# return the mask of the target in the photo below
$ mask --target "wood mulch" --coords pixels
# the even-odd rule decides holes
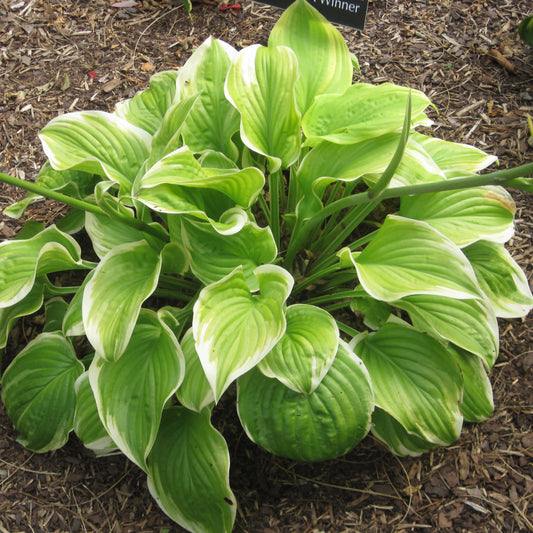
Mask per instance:
[[[461,438],[447,449],[440,448],[419,458],[397,459],[370,437],[345,457],[320,464],[304,464],[273,457],[249,443],[231,411],[218,409],[217,425],[227,438],[232,458],[231,483],[239,502],[235,531],[252,533],[305,532],[388,532],[433,531],[456,532],[533,531],[533,317],[501,322],[501,355],[492,373],[496,409],[490,420],[480,425],[466,424]],[[244,1],[241,10],[220,10],[217,5],[195,4],[190,19],[178,1],[139,0],[136,6],[117,8],[108,0],[0,0],[0,171],[28,179],[34,178],[44,158],[37,136],[38,130],[59,113],[85,109],[111,110],[116,102],[145,87],[152,73],[181,66],[193,50],[211,33],[239,48],[256,42],[264,44],[280,10]],[[391,81],[425,91],[436,105],[434,135],[474,145],[499,156],[501,169],[533,160],[533,148],[528,145],[527,114],[533,115],[533,51],[520,41],[515,27],[532,10],[530,0],[371,0],[365,32],[341,29],[362,67],[361,81],[376,83]],[[31,454],[15,442],[16,433],[0,406],[0,533],[36,532],[89,532],[138,533],[182,531],[151,501],[143,474],[122,456],[94,459],[74,437],[62,450],[42,455]],[[514,256],[531,278],[533,274],[533,197],[517,193],[517,234],[509,244]],[[30,321],[23,321],[14,331],[4,357],[3,368],[32,333]],[[50,223],[61,213],[61,207],[44,200],[30,209],[29,217]],[[1,217],[0,236],[11,239],[19,229],[22,222]],[[3,185],[0,189],[0,208],[22,197],[23,193]]]

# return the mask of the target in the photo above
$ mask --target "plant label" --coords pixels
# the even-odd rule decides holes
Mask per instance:
[[[331,22],[360,30],[364,30],[365,23],[368,5],[368,0],[309,0],[307,1]],[[260,0],[262,3],[276,7],[286,9],[289,5],[293,3],[293,0]]]

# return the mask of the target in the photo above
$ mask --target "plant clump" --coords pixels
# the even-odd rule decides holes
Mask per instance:
[[[515,203],[503,185],[530,191],[533,165],[479,175],[496,159],[472,146],[445,141],[422,133],[432,125],[425,111],[432,104],[422,92],[391,84],[353,83],[354,60],[341,34],[304,0],[298,0],[285,11],[271,32],[267,46],[253,45],[238,51],[224,41],[208,38],[180,70],[155,73],[148,89],[117,105],[114,112],[82,111],[55,117],[39,134],[48,160],[32,184],[1,174],[0,179],[30,190],[29,196],[4,212],[18,218],[31,202],[46,196],[70,205],[69,213],[50,227],[28,222],[16,239],[0,243],[0,336],[4,348],[11,329],[19,318],[45,310],[44,330],[11,361],[2,378],[2,399],[24,447],[40,453],[63,447],[72,431],[96,455],[120,451],[146,473],[151,495],[173,520],[192,532],[232,531],[237,505],[229,484],[230,457],[224,437],[211,423],[212,413],[223,396],[236,385],[236,410],[249,439],[274,454],[302,461],[318,461],[337,457],[351,450],[370,432],[397,455],[417,455],[457,440],[464,421],[483,422],[494,411],[489,374],[498,356],[498,318],[523,317],[533,308],[533,298],[525,275],[504,246],[514,232]]]

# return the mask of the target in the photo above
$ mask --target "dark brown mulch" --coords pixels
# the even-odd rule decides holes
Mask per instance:
[[[370,438],[345,457],[321,464],[300,464],[268,455],[249,442],[231,414],[217,413],[218,425],[228,439],[232,461],[231,481],[239,502],[236,532],[320,532],[445,531],[456,532],[533,531],[533,433],[533,319],[501,321],[502,353],[491,375],[497,408],[491,419],[482,425],[467,424],[459,441],[447,449],[438,449],[419,458],[398,459]],[[280,11],[247,2],[240,11],[220,11],[217,6],[196,4],[190,19],[178,3],[144,0],[132,8],[114,8],[105,0],[0,0],[0,171],[32,180],[44,158],[37,137],[38,129],[59,113],[84,109],[112,109],[114,103],[145,87],[151,73],[181,66],[195,47],[211,34],[239,48],[255,42],[264,43]],[[519,40],[515,27],[531,8],[530,0],[426,0],[422,1],[376,0],[370,3],[366,32],[342,29],[352,50],[361,60],[362,81],[376,83],[391,81],[426,91],[440,112],[433,115],[435,135],[475,145],[499,156],[502,169],[532,160],[533,150],[527,143],[527,114],[533,114],[533,52]],[[44,455],[31,454],[15,442],[16,433],[0,406],[0,533],[35,532],[176,532],[181,530],[157,508],[147,491],[144,475],[122,456],[93,459],[74,437],[63,449]],[[518,194],[517,233],[509,244],[514,256],[532,278],[533,197]],[[62,209],[49,202],[42,202],[31,209],[29,217],[51,223]],[[31,332],[27,321],[14,331],[4,359],[4,366]],[[20,221],[0,219],[0,236],[11,239],[20,228]],[[1,185],[0,206],[9,205],[23,193]]]

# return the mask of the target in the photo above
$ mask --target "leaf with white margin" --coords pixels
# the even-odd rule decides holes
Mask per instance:
[[[44,151],[53,167],[58,170],[74,168],[83,171],[104,176],[120,185],[121,191],[125,194],[129,193],[136,176],[144,161],[149,155],[152,139],[151,135],[144,130],[115,115],[102,111],[83,111],[62,115],[51,120],[39,133]]]
[[[459,298],[481,298],[482,294],[471,265],[458,246],[452,241],[425,222],[412,220],[394,215],[389,215],[369,245],[360,253],[351,256],[361,284],[367,293],[376,299],[389,302],[414,294],[429,294]]]
[[[172,407],[164,411],[157,439],[148,458],[148,486],[152,496],[164,512],[181,526],[196,533],[231,533],[235,518],[237,504],[229,484],[229,468],[230,460],[226,442],[223,437],[210,423],[210,410],[205,410],[199,414],[182,407]]]
[[[422,331],[432,333],[439,338],[443,338],[481,357],[488,368],[492,368],[498,356],[499,340],[499,334],[497,320],[493,310],[487,299],[456,299],[448,297],[433,295],[412,295],[396,301],[393,305],[407,311],[415,327]]]
[[[253,290],[255,279],[253,272],[259,265],[273,262],[277,255],[277,248],[270,228],[261,228],[254,222],[247,220],[238,232],[228,235],[224,235],[219,232],[210,224],[197,219],[183,217],[182,222],[182,239],[191,256],[191,271],[206,285],[218,281],[230,273],[238,266],[242,266],[247,283]]]
[[[176,93],[176,79],[178,75],[178,71],[173,70],[171,71],[164,71],[154,74],[150,79],[150,83],[149,88],[139,92],[133,97],[116,104],[115,109],[115,114],[152,135],[158,130],[167,111],[172,104]]]
[[[2,400],[6,407],[7,414],[20,434],[17,440],[28,449],[38,453],[42,453],[62,447],[66,442],[72,429],[76,401],[75,396],[74,383],[84,370],[83,365],[77,358],[71,343],[61,335],[56,333],[43,333],[30,342],[15,358],[6,370],[2,379]]]
[[[186,369],[184,379],[179,389],[177,390],[176,395],[181,404],[189,409],[199,412],[214,403],[214,397],[213,392],[205,375],[198,355],[196,351],[194,337],[191,329],[189,329],[182,338],[181,345],[185,360]]]
[[[27,239],[0,242],[0,308],[10,307],[23,299],[30,293],[37,277],[48,273],[73,269],[84,269],[80,248],[77,242],[67,234],[58,230],[56,226],[52,225]]]
[[[491,384],[484,365],[480,357],[459,348],[451,347],[449,349],[461,369],[464,383],[464,391],[462,401],[460,407],[465,419],[470,422],[482,422],[488,419],[492,414],[494,410],[493,395]]]
[[[246,208],[254,202],[264,185],[264,177],[260,170],[254,167],[242,169],[206,169],[201,166],[190,149],[183,147],[166,156],[151,167],[139,182],[139,189],[137,196],[140,201],[157,211],[172,213],[207,212],[209,205],[204,197],[206,191],[218,193],[218,197],[225,197],[234,203],[229,208],[236,204]]]
[[[85,228],[90,238],[94,251],[101,260],[112,250],[117,246],[128,243],[136,242],[144,239],[156,247],[160,242],[157,238],[109,216],[105,215],[98,215],[87,212],[85,214]],[[130,209],[126,209],[121,212],[131,218],[135,218],[133,213]]]
[[[284,335],[272,350],[259,364],[259,368],[265,376],[277,379],[287,387],[297,392],[311,394],[320,384],[332,365],[339,346],[339,331],[335,320],[327,311],[315,306],[304,304],[295,304],[287,308],[286,313],[287,326]]]
[[[25,297],[9,307],[0,308],[0,348],[4,348],[7,343],[9,334],[12,328],[19,318],[33,313],[40,309],[43,303],[43,284],[41,280],[37,280],[30,291]]]
[[[180,385],[185,371],[185,361],[180,345],[171,330],[153,311],[143,310],[139,316],[128,345],[119,360],[110,362],[97,356],[89,368],[89,379],[94,393],[99,415],[107,432],[124,454],[144,470],[147,469],[146,460],[156,438],[164,406]]]
[[[334,93],[342,93],[351,85],[353,73],[352,61],[348,47],[344,38],[341,34],[326,18],[307,2],[300,0],[290,5],[283,13],[271,31],[268,42],[269,46],[278,46],[283,45],[292,49],[297,56],[299,77],[295,87],[297,101],[300,112],[304,114],[313,102],[316,95]]]
[[[406,104],[410,94],[411,101],[412,126],[430,125],[431,123],[423,112],[432,102],[422,92],[389,83],[374,85],[362,83],[357,83],[349,87],[343,94],[318,96],[303,118],[302,125],[304,133],[307,138],[306,144],[315,145],[321,140],[325,140],[339,144],[351,144],[383,135],[403,128]]]
[[[94,274],[94,269],[87,274],[87,275],[81,285],[72,298],[63,319],[62,328],[61,327],[63,333],[66,337],[71,336],[80,336],[85,334],[85,331],[83,323],[82,308],[83,295],[86,286]]]
[[[494,310],[497,317],[508,318],[517,318],[526,316],[533,307],[533,296],[526,275],[502,244],[486,241],[478,241],[463,249],[466,256],[472,264],[481,288],[487,296]]]
[[[95,399],[89,380],[88,372],[83,372],[75,383],[76,399],[76,408],[74,418],[74,431],[83,444],[97,455],[104,455],[112,453],[118,449],[105,429],[99,417]]]
[[[347,182],[354,182],[370,174],[376,176],[376,180],[385,170],[394,155],[400,139],[400,132],[394,132],[376,138],[349,145],[341,145],[324,141],[320,143],[306,154],[296,174],[296,179],[301,190],[301,198],[297,207],[298,216],[303,220],[310,217],[322,208],[322,197],[328,185],[337,180]]]
[[[238,151],[231,138],[239,129],[240,118],[238,113],[225,96],[224,91],[226,76],[232,62],[237,55],[237,51],[231,46],[223,41],[209,37],[204,43],[197,48],[185,64],[179,71],[177,82],[177,91],[182,99],[199,93],[199,97],[186,120],[183,127],[183,138],[186,144],[195,152],[202,152],[208,149],[224,153],[232,159],[237,159]]]
[[[414,133],[413,137],[424,149],[432,158],[439,167],[444,173],[447,179],[458,177],[462,177],[477,173],[497,161],[497,157],[492,155],[487,154],[481,150],[473,146],[444,140],[423,135],[418,133]]]
[[[146,161],[144,167],[147,170],[160,159],[183,146],[182,131],[185,121],[189,115],[197,100],[200,95],[194,95],[186,99],[177,102],[170,107],[165,115],[159,128],[154,135],[152,141],[152,149],[149,157]],[[143,173],[139,173],[139,179]]]
[[[93,277],[87,284],[83,293],[82,312],[84,327],[88,339],[99,356],[111,361],[118,360],[128,345],[143,302],[151,295],[157,286],[161,265],[161,258],[145,240],[118,246],[108,253],[95,270]]]
[[[387,323],[377,332],[369,334],[362,334],[353,339],[354,351],[361,357],[369,372],[374,389],[376,405],[395,418],[408,432],[433,443],[447,445],[457,439],[461,430],[463,419],[459,406],[462,397],[463,383],[459,367],[450,353],[435,339],[408,326],[394,323]]]
[[[241,423],[251,440],[277,455],[300,461],[321,461],[341,456],[355,447],[366,435],[370,429],[371,415],[374,408],[374,398],[371,381],[364,364],[350,349],[346,343],[340,341],[337,354],[330,369],[314,392],[308,395],[296,392],[286,387],[276,379],[266,378],[257,367],[239,378],[237,406]]]
[[[392,416],[377,406],[373,414],[371,432],[377,439],[381,441],[395,454],[401,456],[418,456],[438,446],[438,444],[425,440],[414,434],[408,433],[404,427]]]
[[[286,321],[283,306],[291,291],[294,281],[289,272],[276,265],[262,265],[256,269],[254,273],[260,288],[259,294],[253,294],[247,284],[242,267],[238,267],[230,274],[221,280],[206,287],[201,291],[194,307],[192,328],[198,355],[217,402],[224,392],[235,379],[257,365],[271,350],[280,339],[285,331]]]
[[[514,234],[514,216],[516,209],[514,201],[509,193],[503,187],[487,186],[404,197],[401,201],[400,215],[405,217],[424,221],[448,237],[458,245],[462,247],[481,239],[502,243],[507,242]]]
[[[295,93],[295,85],[298,78],[298,63],[295,53],[286,46],[265,47],[258,45],[252,45],[241,50],[230,68],[226,79],[225,92],[227,98],[241,114],[240,132],[242,141],[252,150],[266,156],[270,162],[270,171],[275,173],[280,167],[287,168],[295,162],[300,152],[301,137],[300,130],[300,114],[297,108]]]

